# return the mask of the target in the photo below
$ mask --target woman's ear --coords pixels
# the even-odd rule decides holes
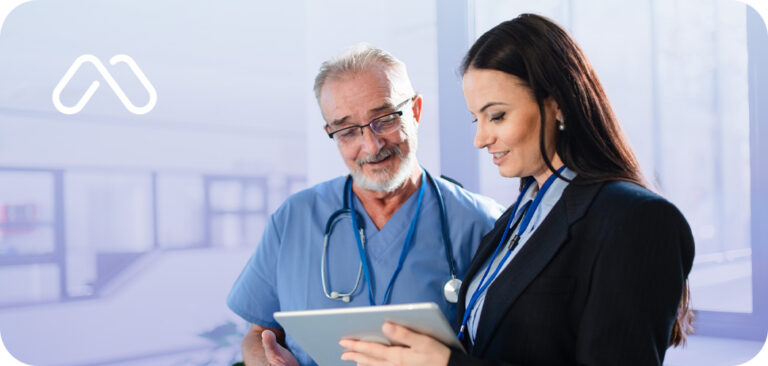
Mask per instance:
[[[544,102],[545,106],[545,110],[548,115],[554,117],[554,121],[560,121],[564,120],[564,116],[558,104],[552,96],[546,98]]]

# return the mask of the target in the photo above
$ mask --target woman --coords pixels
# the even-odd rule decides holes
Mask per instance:
[[[476,117],[477,130],[474,142],[478,148],[487,149],[503,177],[521,177],[521,195],[483,239],[460,291],[459,314],[464,314],[459,335],[468,353],[447,347],[433,339],[394,324],[385,324],[383,330],[399,347],[345,339],[339,343],[347,349],[341,358],[365,365],[465,365],[478,364],[554,365],[571,364],[594,365],[662,365],[667,346],[681,344],[690,330],[687,281],[694,255],[693,239],[687,221],[672,204],[645,188],[636,158],[623,135],[594,70],[578,46],[563,29],[546,18],[525,13],[490,30],[477,40],[464,59],[462,85],[469,110]]]

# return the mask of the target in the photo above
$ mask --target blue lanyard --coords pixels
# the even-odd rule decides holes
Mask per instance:
[[[535,180],[531,177],[523,188],[514,205],[502,237],[480,281],[477,289],[473,294],[468,305],[465,309],[458,337],[459,341],[463,341],[466,330],[466,326],[473,307],[481,295],[494,280],[505,262],[518,244],[520,237],[524,233],[546,192],[557,178],[555,174],[551,174],[542,186],[533,201],[529,201],[523,206],[521,215],[522,221],[518,220],[518,232],[511,238],[507,251],[486,282],[486,278],[493,263],[499,252],[504,245],[505,240],[515,218],[520,204],[524,195]],[[566,167],[564,166],[557,170],[558,174]]]
[[[416,212],[412,221],[403,246],[398,263],[394,273],[390,279],[383,298],[382,304],[386,304],[389,300],[394,282],[402,268],[409,249],[418,219],[426,184],[427,184],[425,171],[422,169],[421,185],[419,189]],[[368,287],[369,302],[371,306],[375,305],[373,290],[373,285],[370,278],[370,271],[366,255],[359,232],[353,228],[357,228],[357,219],[355,214],[354,199],[352,192],[352,185],[350,184],[348,188],[348,202],[352,212],[352,224],[359,254],[363,268],[364,277]]]

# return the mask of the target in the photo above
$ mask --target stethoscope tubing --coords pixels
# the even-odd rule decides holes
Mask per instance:
[[[362,273],[363,267],[362,261],[360,262],[355,284],[352,290],[346,293],[341,293],[334,291],[328,292],[326,268],[326,256],[329,240],[329,235],[325,235],[324,238],[323,249],[323,253],[321,257],[321,277],[323,290],[327,297],[333,299],[340,299],[345,302],[349,302],[351,296],[357,289],[359,285]],[[341,219],[341,215],[332,215],[331,220],[328,224],[326,229],[329,234],[332,230],[333,226]],[[360,229],[360,236],[364,239],[364,233],[363,229]],[[366,241],[363,240],[363,247],[365,242]]]
[[[343,197],[343,207],[331,214],[325,226],[325,230],[323,246],[323,250],[321,258],[321,280],[324,293],[327,298],[349,302],[351,297],[357,290],[359,286],[361,277],[366,276],[366,282],[370,284],[369,274],[365,252],[364,222],[362,216],[357,212],[351,209],[350,200],[355,198],[349,195],[350,187],[353,179],[349,175],[345,181]],[[355,284],[351,291],[344,293],[333,291],[329,292],[328,288],[326,268],[326,259],[330,236],[335,225],[341,218],[344,214],[355,215],[352,221],[355,227],[354,234],[361,245],[358,246],[360,260],[360,264]],[[446,258],[449,268],[451,279],[448,281],[457,281],[452,245],[449,233],[446,207],[441,191],[435,179],[424,169],[425,177],[431,184],[433,190],[437,198],[440,211],[441,230]],[[370,292],[369,295],[369,302],[373,305],[374,301]],[[385,296],[384,303],[386,303],[388,296]]]

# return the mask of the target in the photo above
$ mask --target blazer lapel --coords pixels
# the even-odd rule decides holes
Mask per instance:
[[[568,237],[568,231],[571,224],[583,216],[602,184],[583,184],[578,177],[565,190],[562,197],[552,209],[545,219],[519,252],[488,288],[483,309],[478,326],[475,343],[478,347],[473,350],[473,354],[482,355],[487,347],[506,313],[519,296],[547,265]],[[492,244],[494,248],[500,239],[501,233],[499,233]],[[480,267],[489,255],[489,252],[480,264]],[[477,264],[473,263],[472,268]],[[468,279],[473,278],[468,275]]]
[[[478,248],[462,281],[462,285],[459,292],[459,299],[457,305],[457,317],[458,325],[462,323],[463,318],[466,307],[466,298],[468,287],[486,260],[491,256],[502,236],[508,219],[511,214],[511,207],[497,219],[493,229],[482,237]],[[471,354],[471,345],[467,335],[462,342],[466,350]]]
[[[493,229],[482,237],[480,245],[477,250],[463,279],[459,294],[459,300],[457,306],[457,312],[459,323],[461,322],[466,305],[466,292],[471,281],[485,262],[492,254],[496,248],[503,234],[507,222],[511,213],[511,207],[497,219]]]

